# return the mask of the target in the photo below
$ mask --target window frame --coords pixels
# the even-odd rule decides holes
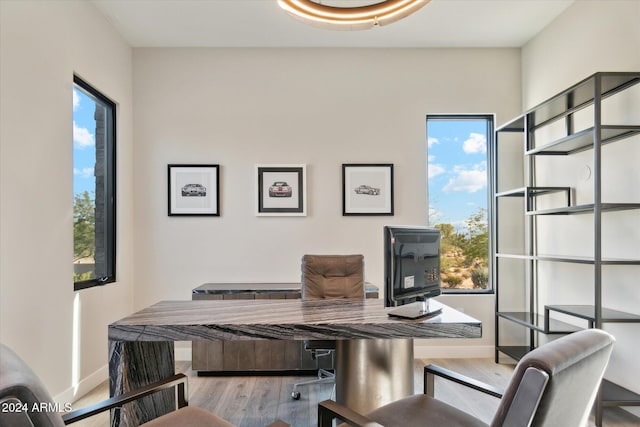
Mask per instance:
[[[105,124],[104,151],[104,182],[103,186],[104,196],[104,225],[104,261],[101,265],[105,274],[95,278],[78,282],[74,281],[74,291],[80,290],[115,282],[116,278],[116,178],[117,104],[74,73],[73,80],[73,86],[105,105],[107,119]],[[96,272],[99,266],[96,262]],[[98,167],[96,158],[96,169]]]
[[[427,213],[427,222],[430,227],[432,225],[429,220],[429,214],[430,204],[428,166],[429,158],[428,140],[429,136],[429,120],[449,120],[453,121],[482,120],[486,120],[487,144],[486,158],[487,166],[487,198],[486,203],[487,221],[488,243],[487,251],[488,257],[487,261],[488,273],[488,284],[489,288],[477,290],[469,289],[459,289],[441,288],[442,294],[453,295],[487,295],[494,294],[491,277],[493,273],[493,245],[491,236],[492,230],[493,217],[492,200],[491,200],[493,181],[491,178],[493,174],[493,149],[495,134],[495,114],[427,114],[425,119],[426,133],[426,159]]]

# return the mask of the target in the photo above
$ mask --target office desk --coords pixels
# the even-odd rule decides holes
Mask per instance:
[[[325,339],[336,340],[336,382],[337,400],[361,410],[367,410],[413,393],[413,338],[481,338],[481,322],[445,306],[439,316],[424,320],[395,320],[389,317],[381,299],[316,301],[280,300],[163,301],[109,325],[109,354],[110,392],[112,397],[174,374],[174,341],[255,340],[286,340]],[[167,412],[173,408],[173,393],[169,391],[112,412],[112,426],[140,424]],[[371,396],[379,391],[381,396]]]

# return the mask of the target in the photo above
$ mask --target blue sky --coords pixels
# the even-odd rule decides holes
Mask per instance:
[[[76,88],[73,89],[73,157],[74,195],[88,190],[91,197],[94,198],[95,186],[94,170],[96,157],[95,150],[95,122],[94,118],[95,106],[95,101],[79,90]]]
[[[435,120],[431,117],[428,121],[427,135],[428,141],[428,177],[430,217],[430,224],[449,223],[457,227],[464,227],[464,221],[481,208],[487,208],[487,128],[485,120]]]

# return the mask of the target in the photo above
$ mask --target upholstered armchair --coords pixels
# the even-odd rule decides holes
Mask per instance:
[[[358,413],[330,400],[319,403],[319,427],[329,427],[335,417],[353,426],[418,427],[440,426],[455,427],[488,427],[485,423],[458,409],[434,398],[434,376],[440,376],[501,399],[498,409],[491,423],[491,427],[535,427],[585,426],[590,413],[614,344],[614,338],[606,332],[596,329],[589,329],[564,336],[530,352],[520,360],[505,391],[502,391],[448,370],[432,365],[424,368],[424,394],[415,395],[388,404],[365,415]]]
[[[364,299],[365,295],[364,286],[364,259],[362,255],[304,255],[301,264],[302,275],[301,279],[302,295],[302,300],[324,300],[348,298],[353,299]],[[323,340],[305,341],[305,350],[310,351],[314,359],[321,357],[331,356],[335,349],[335,341]],[[335,382],[335,375],[330,371],[323,369],[318,369],[318,379],[293,384],[292,398],[296,400],[300,398],[299,386],[313,384]]]
[[[81,420],[163,390],[176,388],[176,410],[143,424],[147,427],[172,427],[181,426],[234,427],[232,424],[201,408],[188,406],[187,397],[187,377],[182,373],[152,384],[135,391],[126,393],[91,406],[61,415],[48,392],[35,374],[16,353],[4,345],[0,344],[0,405],[8,410],[0,411],[0,426],[13,427],[61,427]],[[270,427],[284,427],[289,425],[281,421],[276,421]]]

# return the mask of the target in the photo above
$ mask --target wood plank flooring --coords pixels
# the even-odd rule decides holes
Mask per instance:
[[[239,427],[261,427],[277,419],[285,421],[295,427],[317,427],[317,402],[331,398],[333,387],[325,384],[301,387],[302,398],[296,402],[290,396],[292,384],[311,377],[278,376],[198,377],[191,369],[190,362],[177,362],[176,370],[189,376],[190,405],[198,406],[211,411]],[[415,391],[420,394],[423,388],[422,367],[428,363],[434,363],[472,377],[498,387],[504,387],[510,378],[513,366],[508,364],[495,364],[492,359],[434,359],[434,360],[415,360]],[[436,379],[436,397],[487,422],[491,419],[498,405],[498,400],[441,379]],[[617,408],[605,409],[604,427],[640,427],[640,418],[635,417],[628,412]],[[73,404],[74,408],[78,409],[98,401],[108,398],[108,386],[107,381]],[[77,427],[109,427],[109,415],[105,413],[74,424]],[[592,420],[589,425],[594,426]]]

